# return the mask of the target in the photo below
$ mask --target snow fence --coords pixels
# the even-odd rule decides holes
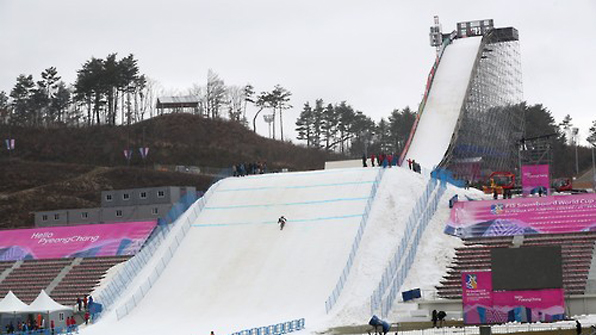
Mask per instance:
[[[379,171],[372,186],[363,215],[360,222],[359,228],[353,242],[348,259],[340,276],[331,294],[325,302],[325,310],[327,314],[330,311],[336,303],[342,291],[354,261],[363,234],[367,224],[370,211],[371,211],[372,205],[385,170],[385,168],[379,168]]]
[[[374,291],[371,297],[371,314],[375,314],[379,309],[383,317],[387,316],[412,265],[423,233],[436,211],[440,200],[446,189],[446,180],[443,175],[443,173],[433,172],[424,192],[418,199],[408,218],[404,234],[397,249],[383,273],[381,280]],[[382,299],[388,289],[390,289],[384,300]]]
[[[110,310],[141,271],[150,263],[155,267],[146,280],[129,299],[129,300],[116,310],[118,320],[125,316],[139,303],[162,273],[172,256],[183,239],[191,224],[201,212],[214,190],[220,184],[216,182],[197,202],[195,194],[189,194],[180,200],[166,216],[173,223],[159,225],[147,241],[139,253],[125,263],[106,286],[95,294],[95,302],[102,304],[104,312]]]

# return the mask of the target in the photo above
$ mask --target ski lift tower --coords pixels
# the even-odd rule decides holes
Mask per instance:
[[[441,25],[439,21],[439,16],[435,15],[434,18],[434,25],[430,27],[430,31],[429,35],[430,41],[430,45],[436,48],[437,53],[438,53],[442,44],[443,40],[442,33],[442,29]]]

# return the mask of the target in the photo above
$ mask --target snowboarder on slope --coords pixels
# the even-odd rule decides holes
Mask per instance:
[[[282,216],[278,219],[278,223],[280,227],[280,230],[284,230],[283,229],[287,221],[287,219],[283,216]]]

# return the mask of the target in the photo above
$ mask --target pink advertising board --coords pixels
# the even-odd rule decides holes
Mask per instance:
[[[537,321],[550,322],[564,319],[564,293],[562,288],[556,289],[550,289],[515,291],[492,291],[492,271],[468,271],[462,273],[462,296],[464,324],[488,324],[510,322],[533,322]]]
[[[48,259],[74,257],[89,257],[127,255],[135,255],[158,223],[154,220],[146,222],[135,222],[104,224],[96,224],[28,229],[8,230],[0,231],[0,260]]]
[[[480,311],[492,308],[493,304],[492,289],[492,276],[490,271],[472,271],[468,272],[462,272],[462,295],[463,309],[464,323],[469,324],[482,324],[481,316],[478,311]]]
[[[547,163],[542,165],[522,165],[522,186],[523,196],[527,196],[535,194],[539,194],[548,195],[550,187],[549,166]]]
[[[568,233],[586,231],[596,231],[596,194],[580,194],[574,195],[520,198],[482,201],[467,201],[455,202],[445,229],[445,233],[465,238],[487,236],[505,236],[525,234],[541,234]]]

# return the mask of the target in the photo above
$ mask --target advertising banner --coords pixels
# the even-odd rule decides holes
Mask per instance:
[[[539,321],[550,322],[564,319],[564,292],[562,288],[556,289],[550,289],[515,291],[492,291],[492,271],[470,271],[462,273],[462,292],[463,314],[465,324],[489,324],[511,322],[534,322]]]
[[[549,164],[545,164],[541,165],[522,165],[522,186],[523,196],[536,195],[548,195],[550,187],[549,168]]]
[[[492,290],[492,277],[490,271],[473,271],[469,272],[462,272],[462,294],[463,310],[464,324],[481,324],[486,323],[485,311],[492,308],[493,303]]]
[[[557,289],[528,290],[522,291],[497,291],[493,292],[493,308],[502,316],[507,316],[506,321],[529,322],[535,322],[539,321],[546,322],[550,322],[564,319],[564,293],[562,288]]]
[[[450,217],[444,233],[465,238],[488,236],[507,236],[525,234],[540,234],[569,233],[587,231],[596,231],[596,194],[584,194],[510,199],[504,200],[480,201],[464,201],[456,202],[451,210]]]
[[[156,225],[156,220],[146,222],[135,222],[104,224],[94,224],[73,226],[10,230],[0,231],[0,261],[7,261],[33,259],[43,259],[81,257],[114,256],[121,255],[133,255],[137,253]]]

